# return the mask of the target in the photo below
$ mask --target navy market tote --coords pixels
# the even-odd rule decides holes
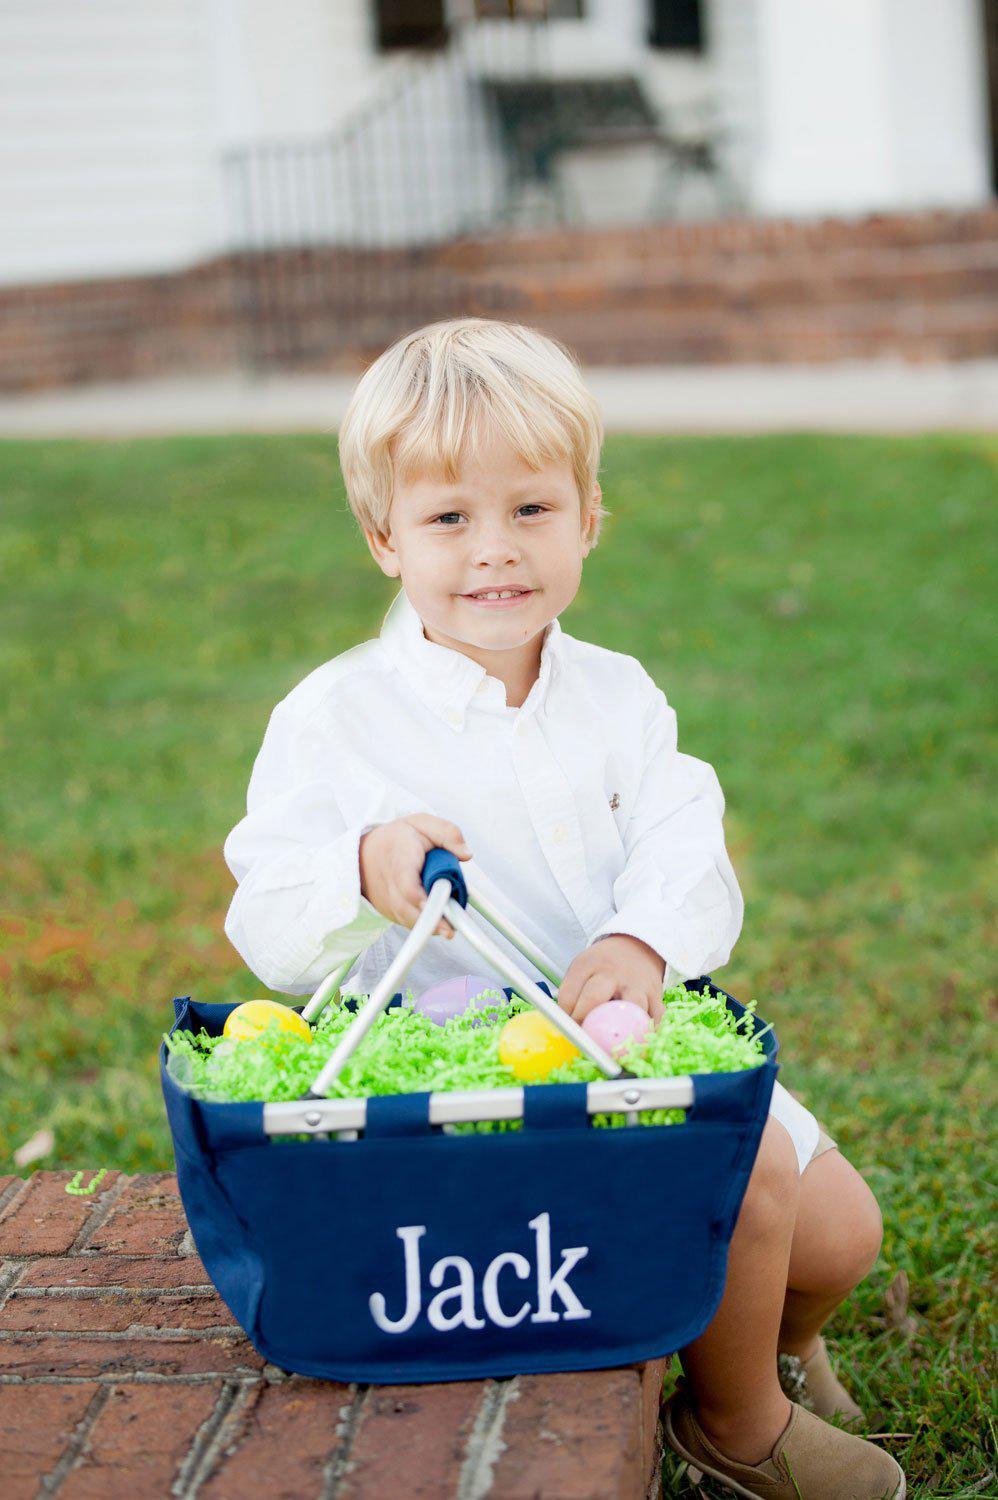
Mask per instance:
[[[167,1047],[161,1048],[161,1075],[181,1194],[195,1244],[217,1290],[258,1351],[282,1369],[347,1383],[420,1383],[617,1366],[668,1355],[700,1335],[716,1312],[724,1287],[728,1246],[760,1140],[778,1067],[776,1037],[767,1030],[763,1064],[740,1072],[661,1080],[631,1077],[559,1009],[547,985],[535,985],[467,915],[472,903],[556,985],[561,979],[550,961],[467,885],[455,859],[433,849],[422,872],[429,899],[384,979],[362,1006],[307,1099],[291,1104],[208,1102],[192,1097],[167,1071]],[[322,1090],[386,1005],[402,1003],[396,984],[437,927],[441,914],[528,999],[601,1065],[607,1079],[594,1083],[537,1085],[474,1094],[424,1093],[357,1100],[325,1099]],[[174,1028],[219,1032],[233,1006],[176,1000]],[[521,1129],[490,1133],[448,1133],[448,1120],[521,1117]],[[660,1126],[638,1124],[637,1109],[686,1104],[683,1123]],[[356,960],[349,959],[302,1010],[314,1020]],[[592,1128],[590,1117],[611,1107],[627,1116],[629,1128]],[[708,988],[739,1017],[745,1008],[705,978],[686,987]]]

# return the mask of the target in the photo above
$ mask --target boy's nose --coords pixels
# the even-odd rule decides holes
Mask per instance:
[[[478,564],[490,564],[495,565],[517,560],[520,556],[520,550],[514,538],[500,533],[479,539],[473,550],[473,563]]]

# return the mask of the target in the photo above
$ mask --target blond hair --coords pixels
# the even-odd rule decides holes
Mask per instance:
[[[531,327],[501,321],[467,317],[434,323],[411,332],[385,350],[362,375],[351,399],[339,432],[339,457],[351,509],[362,529],[386,536],[393,493],[393,477],[442,472],[450,483],[456,481],[462,447],[486,429],[497,431],[535,472],[548,463],[568,462],[573,470],[583,515],[598,511],[597,533],[606,509],[593,501],[603,436],[602,418],[597,402],[583,381],[577,359],[565,345]]]

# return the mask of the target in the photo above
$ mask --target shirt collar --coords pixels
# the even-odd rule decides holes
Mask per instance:
[[[490,676],[483,667],[461,652],[428,640],[424,633],[421,619],[402,588],[384,616],[380,639],[387,654],[421,701],[455,730],[463,729],[467,710],[472,699],[478,697],[477,707],[505,709],[505,691],[502,682]],[[546,628],[542,643],[539,675],[519,712],[525,715],[535,711],[545,698],[552,678],[563,659],[562,629],[556,617]]]

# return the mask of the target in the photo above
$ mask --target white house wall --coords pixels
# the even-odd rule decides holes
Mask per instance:
[[[0,284],[172,271],[224,250],[234,215],[222,169],[224,152],[248,143],[321,140],[381,97],[389,102],[361,131],[365,152],[352,165],[379,188],[378,205],[359,222],[343,188],[326,179],[323,230],[327,237],[388,244],[455,233],[491,216],[503,196],[503,162],[479,100],[454,78],[454,59],[375,53],[371,0],[0,0]],[[990,193],[980,0],[706,0],[708,56],[662,54],[644,47],[645,0],[589,0],[586,21],[553,21],[539,42],[552,73],[637,71],[673,121],[714,91],[734,135],[730,153],[752,208],[765,213],[811,213],[979,203]],[[622,222],[642,215],[656,166],[649,150],[565,161],[587,222]],[[517,72],[527,60],[533,28],[497,24],[476,32],[480,67]],[[399,101],[408,88],[433,136],[414,168],[398,144],[407,122]],[[272,236],[286,241],[298,235],[297,208],[277,209]]]
[[[0,281],[37,281],[167,266],[189,259],[193,247],[208,242],[214,178],[211,88],[205,64],[204,7],[194,0],[3,0],[0,16]]]
[[[378,55],[374,49],[373,23],[368,0],[201,0],[210,12],[216,75],[227,80],[227,107],[220,126],[225,144],[323,135],[368,98],[375,80],[388,77],[405,63],[398,54]]]
[[[728,167],[746,195],[751,196],[753,169],[763,136],[760,43],[758,0],[704,0],[708,47],[715,80],[718,115],[723,134],[723,154]]]
[[[0,285],[179,269],[221,251],[227,232],[220,159],[225,148],[246,140],[325,132],[359,103],[398,59],[378,59],[372,48],[368,0],[0,0]]]

